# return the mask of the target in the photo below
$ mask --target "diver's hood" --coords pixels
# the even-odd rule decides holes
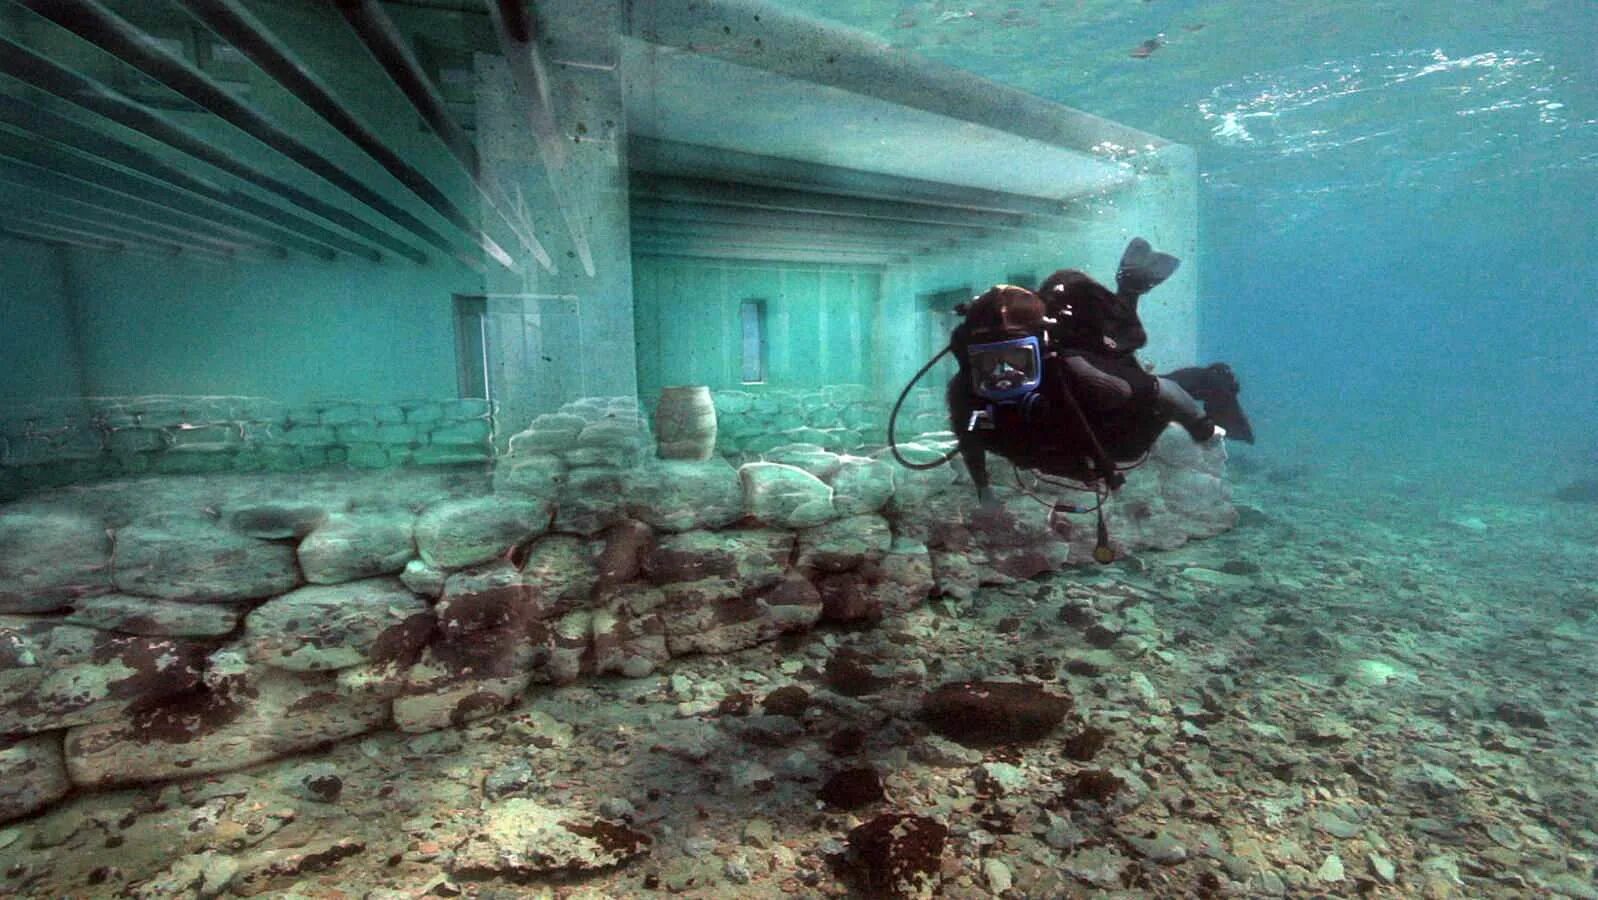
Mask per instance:
[[[966,350],[973,393],[989,401],[1006,401],[1018,399],[1038,389],[1042,376],[1042,357],[1040,340],[1035,334],[1004,340],[970,345]]]

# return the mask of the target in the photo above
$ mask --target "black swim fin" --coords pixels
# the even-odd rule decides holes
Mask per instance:
[[[1226,431],[1228,440],[1235,440],[1250,444],[1254,443],[1254,436],[1250,422],[1241,407],[1236,395],[1228,397],[1223,396],[1204,401],[1204,406],[1207,414],[1215,423]]]
[[[1239,401],[1240,385],[1234,371],[1226,363],[1216,363],[1206,367],[1195,367],[1176,370],[1163,376],[1175,382],[1202,404],[1208,417],[1217,425],[1226,430],[1228,439],[1253,444],[1255,439],[1251,424]]]
[[[1117,293],[1126,299],[1135,300],[1165,281],[1176,271],[1181,261],[1175,256],[1154,250],[1147,240],[1137,236],[1130,241],[1123,254],[1116,273]]]

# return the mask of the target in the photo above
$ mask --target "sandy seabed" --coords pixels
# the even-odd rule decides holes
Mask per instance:
[[[887,812],[917,813],[948,828],[940,856],[926,861],[922,889],[944,897],[1201,896],[1598,897],[1598,507],[1529,497],[1461,499],[1335,472],[1258,468],[1235,475],[1240,525],[1224,536],[1171,551],[983,591],[971,602],[940,601],[871,629],[825,631],[731,655],[677,660],[649,678],[534,689],[517,709],[454,731],[372,734],[315,753],[185,783],[81,796],[0,831],[0,893],[33,898],[251,895],[298,897],[799,897],[871,895],[887,879],[850,848],[849,832]],[[970,748],[932,733],[921,703],[938,684],[975,679],[1027,680],[1073,698],[1069,716],[1045,738]],[[645,851],[602,869],[565,865],[526,834],[495,827],[516,801],[561,818],[610,821],[649,837]],[[468,842],[481,861],[485,836],[500,867],[462,864]]]

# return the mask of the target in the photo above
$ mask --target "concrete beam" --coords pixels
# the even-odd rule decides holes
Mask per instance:
[[[387,199],[317,151],[236,98],[207,74],[147,39],[140,30],[96,0],[12,0],[96,46],[258,140],[427,243],[473,266],[477,261],[458,252],[454,244],[435,229]]]
[[[547,67],[537,43],[531,19],[522,0],[484,0],[502,49],[511,78],[519,94],[520,103],[544,164],[545,175],[568,232],[571,243],[586,274],[592,278],[597,271],[583,218],[576,205],[577,193],[569,182],[566,170],[567,154],[564,139],[557,125]]]
[[[956,237],[945,235],[929,239],[886,238],[771,227],[753,227],[711,222],[690,222],[644,218],[633,220],[633,236],[640,238],[688,238],[790,249],[807,248],[857,251],[895,255],[903,255],[930,250],[954,250],[960,243]]]
[[[764,186],[884,200],[903,201],[967,210],[1040,216],[1061,216],[1068,204],[1033,197],[918,179],[907,178],[788,159],[744,153],[720,148],[633,136],[629,144],[629,164],[632,169],[658,175],[709,178]]]
[[[875,253],[832,251],[727,244],[722,242],[648,239],[640,239],[634,243],[634,252],[638,254],[733,260],[881,266],[908,263],[909,256]]]
[[[546,271],[554,271],[554,261],[532,230],[513,221],[506,212],[509,202],[484,178],[476,145],[449,113],[446,102],[401,34],[397,26],[378,0],[337,0],[335,5],[352,31],[475,185],[485,209],[498,217],[534,256]]]
[[[0,36],[0,72],[156,141],[281,198],[372,243],[419,263],[426,263],[426,255],[405,242],[347,212],[227,154],[199,135],[192,133],[165,116],[147,108],[112,89],[56,63],[26,47]],[[315,225],[301,229],[318,241],[378,262],[383,257],[371,247]]]
[[[484,251],[491,258],[507,268],[515,270],[518,264],[493,238],[471,223],[456,203],[428,177],[390,148],[270,29],[235,0],[177,0],[189,14],[240,51],[343,136],[380,165],[391,176]]]
[[[1169,143],[1158,137],[982,78],[974,74],[901,52],[871,33],[805,17],[760,0],[633,0],[629,7],[628,32],[631,37],[656,45],[678,48],[818,84],[826,85],[962,121],[979,124],[1087,155],[1101,155],[1106,148],[1155,149]],[[1018,53],[1038,53],[1040,48],[1018,45]]]
[[[1039,219],[1025,214],[966,209],[893,200],[874,199],[725,182],[708,179],[659,175],[635,171],[631,178],[632,197],[678,203],[701,204],[708,206],[807,213],[882,221],[934,225],[975,226],[991,230],[1019,230],[1033,228]]]
[[[125,197],[138,200],[157,208],[180,213],[204,223],[213,229],[225,227],[237,233],[248,234],[328,260],[335,258],[334,251],[276,226],[266,223],[172,186],[129,173],[68,150],[61,149],[6,126],[0,126],[0,156],[34,169],[65,176]]]
[[[219,260],[237,259],[234,255],[205,248],[164,240],[97,221],[80,219],[52,211],[37,210],[20,214],[13,212],[6,219],[13,224],[29,227],[49,228],[60,232],[127,246],[137,246],[174,256],[193,256]]]
[[[284,258],[289,254],[284,248],[248,240],[229,241],[221,238],[214,231],[206,232],[184,228],[102,203],[97,203],[42,188],[10,176],[0,169],[0,197],[18,206],[34,205],[51,209],[59,215],[87,222],[97,222],[109,228],[230,255]],[[29,197],[19,197],[23,192]]]
[[[971,225],[911,223],[807,212],[755,209],[694,203],[675,203],[646,198],[636,198],[631,205],[633,217],[661,221],[699,222],[738,226],[755,229],[769,227],[905,241],[947,238],[979,238],[992,233],[989,229]]]

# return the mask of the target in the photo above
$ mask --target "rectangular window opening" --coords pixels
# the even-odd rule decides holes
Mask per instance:
[[[486,332],[487,322],[486,298],[480,296],[454,295],[454,318],[456,349],[457,377],[460,397],[489,399],[489,387]]]
[[[742,301],[740,308],[741,336],[741,381],[745,384],[765,383],[767,377],[766,364],[766,334],[765,330],[766,302],[760,299],[750,299]]]

